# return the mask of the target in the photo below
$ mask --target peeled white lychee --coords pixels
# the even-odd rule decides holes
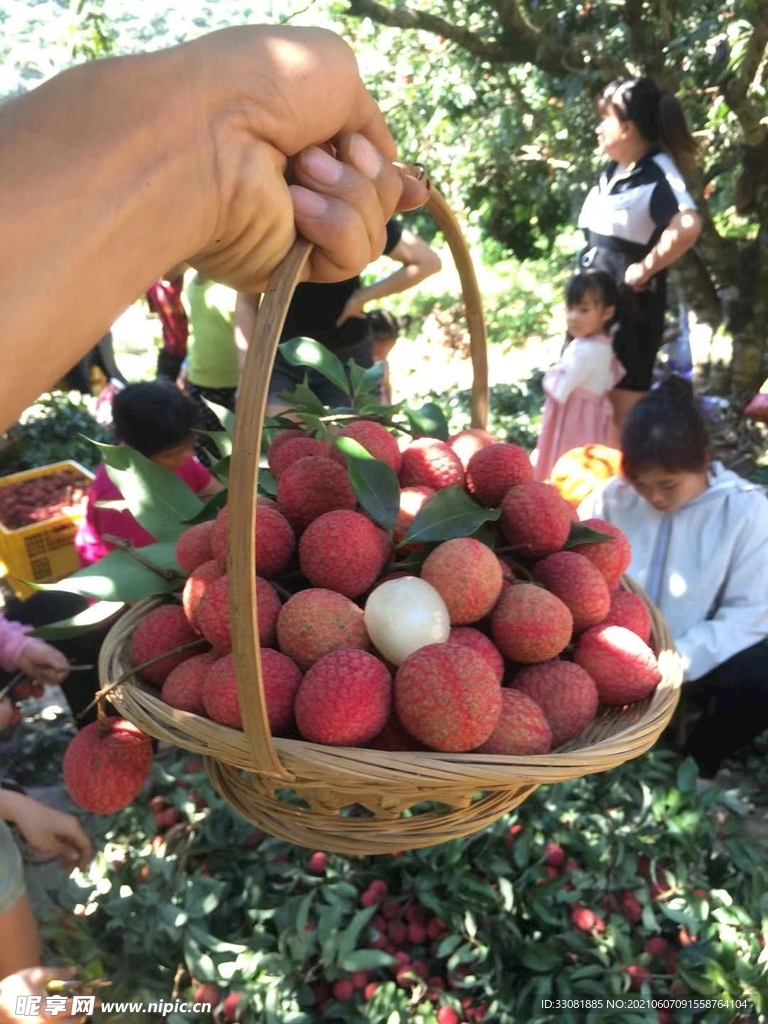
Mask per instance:
[[[412,653],[426,645],[446,642],[450,633],[450,618],[448,610],[438,591],[427,582],[417,577],[405,576],[385,582],[372,591],[366,603],[364,613],[365,623],[370,639],[379,652],[391,663],[399,665]]]

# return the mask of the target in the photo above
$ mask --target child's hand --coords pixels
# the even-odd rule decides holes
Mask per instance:
[[[71,1024],[84,1021],[88,1018],[85,1013],[74,1015],[72,1011],[73,1004],[71,999],[67,1000],[66,1009],[62,1012],[46,1012],[47,985],[52,981],[61,979],[68,980],[73,979],[76,971],[72,968],[51,968],[33,967],[15,973],[0,980],[0,1024],[53,1024]],[[16,1011],[17,1002],[22,997],[31,997],[39,1000],[36,1012],[19,1016]]]
[[[94,850],[91,841],[77,819],[73,815],[56,810],[25,795],[9,792],[4,794],[8,819],[14,822],[28,842],[38,850],[55,855],[65,869],[70,871],[77,867],[84,869],[92,858]]]
[[[43,641],[35,638],[30,638],[22,647],[18,660],[18,668],[29,677],[47,685],[52,685],[61,683],[69,673],[69,664],[65,656],[55,648]]]

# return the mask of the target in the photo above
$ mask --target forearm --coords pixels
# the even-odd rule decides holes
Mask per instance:
[[[23,818],[25,806],[28,806],[31,800],[22,794],[10,790],[0,789],[0,820],[6,821],[15,824],[19,824],[19,819]]]
[[[362,304],[366,304],[410,289],[430,275],[431,271],[427,270],[420,265],[404,265],[392,274],[368,285],[364,285],[356,292]]]
[[[3,225],[5,259],[0,284],[3,368],[0,384],[1,426],[9,424],[40,392],[60,378],[105,331],[116,316],[169,267],[201,247],[201,212],[184,207],[190,193],[184,186],[195,160],[191,150],[196,135],[188,121],[183,97],[185,68],[178,49],[161,53],[86,64],[0,107],[0,219]]]
[[[694,245],[701,231],[701,223],[698,214],[692,210],[686,210],[676,215],[661,235],[657,243],[641,262],[648,279],[672,264]]]

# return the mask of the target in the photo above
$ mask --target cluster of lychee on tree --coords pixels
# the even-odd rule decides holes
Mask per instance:
[[[272,734],[330,745],[511,755],[541,755],[582,733],[602,705],[623,706],[649,696],[662,677],[649,643],[651,622],[643,601],[618,586],[631,557],[628,540],[617,528],[599,519],[578,524],[574,509],[553,486],[535,482],[526,451],[476,428],[442,439],[395,430],[384,417],[318,416],[315,409],[273,433],[267,453],[273,495],[258,497],[255,530],[257,613],[264,694]],[[177,537],[175,559],[186,576],[180,603],[164,604],[147,613],[131,637],[131,664],[170,706],[242,730],[233,656],[227,569],[228,510],[225,505],[214,518],[193,524]]]

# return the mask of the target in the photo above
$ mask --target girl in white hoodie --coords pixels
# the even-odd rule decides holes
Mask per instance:
[[[622,476],[611,479],[579,507],[580,518],[601,517],[621,527],[633,545],[629,575],[643,586],[666,619],[685,665],[684,696],[703,712],[686,742],[685,752],[694,757],[703,778],[713,778],[724,759],[768,727],[768,501],[762,489],[710,460],[706,425],[696,405],[691,386],[683,378],[671,377],[637,404],[628,417],[622,433]]]

